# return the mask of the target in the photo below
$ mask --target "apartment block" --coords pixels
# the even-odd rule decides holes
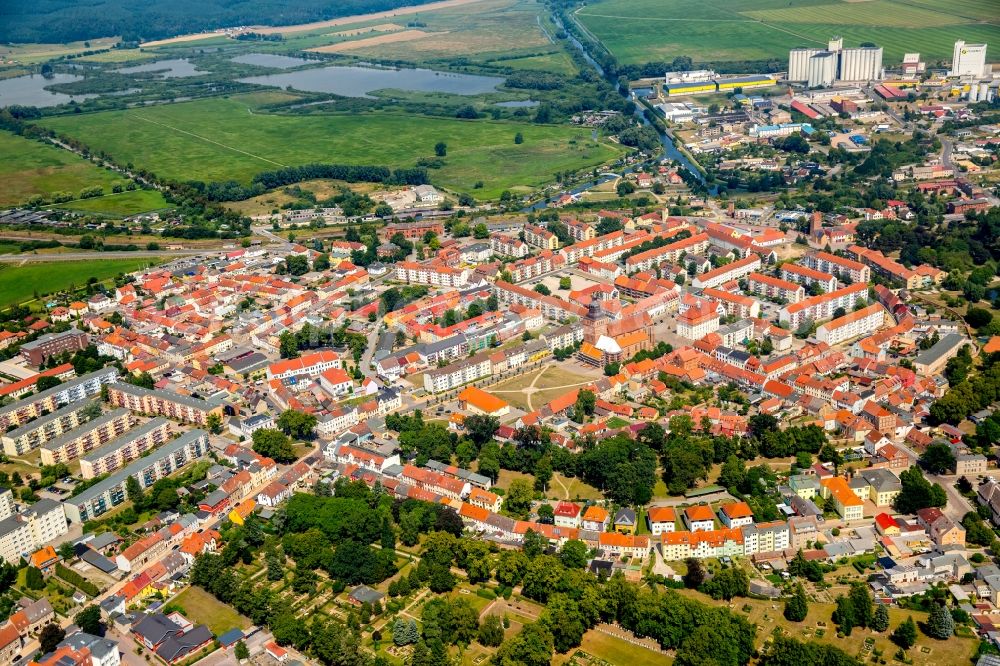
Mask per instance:
[[[490,375],[492,371],[492,364],[490,358],[492,352],[487,351],[457,362],[448,365],[442,368],[430,369],[424,376],[424,387],[427,392],[434,394],[443,392]]]
[[[80,458],[81,474],[84,479],[89,479],[112,472],[138,458],[148,451],[164,443],[169,437],[172,422],[162,417],[157,417],[129,431],[119,437],[90,452]]]
[[[161,416],[184,422],[205,425],[209,414],[217,414],[220,418],[224,415],[221,404],[168,391],[149,389],[125,383],[119,383],[109,387],[108,396],[110,404],[128,409],[134,412],[150,415]]]
[[[468,282],[472,271],[465,269],[458,269],[443,265],[403,261],[395,264],[395,279],[402,282],[435,286],[440,287],[451,287],[456,288],[465,286]]]
[[[490,239],[490,247],[493,252],[498,255],[507,257],[522,258],[530,255],[530,248],[526,243],[515,237],[504,234],[493,234]]]
[[[630,273],[650,270],[655,266],[665,262],[676,263],[680,258],[682,254],[701,254],[708,249],[710,242],[708,234],[704,233],[699,233],[663,246],[644,251],[629,257],[625,261],[626,270]]]
[[[102,385],[117,383],[118,373],[116,368],[110,367],[87,374],[31,396],[0,409],[0,430],[21,426],[48,413],[55,412],[60,406],[75,402],[100,393]]]
[[[816,338],[822,342],[833,345],[860,337],[875,332],[884,326],[887,320],[887,314],[883,306],[878,302],[850,313],[819,326],[816,332]]]
[[[797,303],[805,298],[805,290],[800,284],[754,272],[747,277],[747,283],[748,291],[755,294],[777,299],[781,299],[788,303]]]
[[[819,321],[832,318],[833,314],[838,308],[842,308],[846,311],[851,311],[859,299],[866,299],[868,294],[868,285],[864,283],[856,283],[829,293],[807,298],[797,303],[786,305],[779,312],[779,320],[797,326],[806,320]]]
[[[706,272],[692,279],[691,286],[697,288],[714,288],[733,280],[738,280],[759,270],[761,266],[760,257],[754,253],[747,257]]]
[[[806,254],[801,260],[802,264],[817,271],[835,275],[847,275],[852,282],[862,282],[867,283],[870,279],[870,269],[862,263],[822,251],[815,251]]]
[[[60,503],[50,499],[43,499],[31,506],[21,514],[10,516],[0,522],[0,556],[9,563],[16,565],[21,559],[27,557],[44,544],[54,540],[68,532],[67,520],[63,507]]]
[[[780,276],[784,280],[801,284],[807,287],[813,284],[819,284],[825,292],[834,291],[837,287],[838,283],[836,277],[832,274],[819,271],[802,265],[790,263],[786,263],[781,266],[781,271]]]
[[[141,487],[146,488],[151,486],[159,479],[171,474],[207,453],[209,442],[208,432],[195,428],[183,434],[147,455],[136,460],[117,472],[74,497],[67,499],[64,504],[67,518],[74,522],[84,522],[97,517],[126,501],[127,497],[126,480],[130,476],[136,479]]]
[[[41,336],[35,340],[21,345],[20,354],[32,365],[37,367],[42,365],[46,359],[64,352],[73,352],[84,349],[88,346],[89,339],[86,333],[75,328],[59,333],[54,333]]]
[[[135,423],[136,419],[128,409],[118,408],[87,422],[81,426],[43,444],[40,448],[41,461],[43,465],[52,465],[69,462],[92,450],[101,446],[125,432]]]
[[[552,232],[547,229],[533,225],[526,224],[523,230],[525,242],[536,247],[546,250],[557,250],[559,246],[559,242],[557,236]]]
[[[5,454],[9,456],[22,455],[37,448],[42,444],[78,427],[85,422],[86,418],[83,414],[85,408],[93,404],[93,400],[83,399],[64,406],[51,413],[39,418],[0,436]]]

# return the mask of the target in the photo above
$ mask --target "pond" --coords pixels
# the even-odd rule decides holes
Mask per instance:
[[[80,80],[84,77],[70,74],[57,73],[47,78],[36,74],[0,80],[0,107],[16,105],[43,107],[49,107],[72,101],[81,101],[98,96],[94,94],[80,94],[72,95],[45,90],[46,86],[63,83],[72,83]]]
[[[289,86],[302,91],[328,93],[349,97],[371,97],[366,93],[381,89],[394,89],[424,92],[435,92],[470,95],[492,92],[503,82],[503,78],[441,72],[424,69],[391,69],[351,66],[332,66],[324,68],[243,78],[239,82],[285,88]]]
[[[275,54],[255,53],[251,53],[238,56],[231,59],[232,62],[257,66],[284,69],[292,68],[306,64],[313,61],[302,58]]]
[[[166,60],[160,60],[150,63],[122,68],[114,71],[125,74],[138,73],[156,73],[158,76],[166,78],[176,78],[194,76],[205,73],[201,70],[198,70],[195,65],[186,59],[168,59]]]

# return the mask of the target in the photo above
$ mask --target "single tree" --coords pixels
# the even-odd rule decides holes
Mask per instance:
[[[886,631],[889,627],[889,619],[888,606],[881,603],[877,605],[873,618],[871,628],[872,630],[880,633]]]
[[[36,590],[44,589],[45,585],[44,577],[39,569],[30,565],[26,572],[26,584],[29,589]]]
[[[103,626],[101,622],[101,614],[100,607],[96,605],[89,605],[74,616],[74,622],[83,632],[99,636],[103,636]]]
[[[951,614],[944,604],[934,603],[929,615],[926,625],[926,634],[931,637],[940,640],[946,640],[954,635],[955,627],[955,623]]]
[[[234,649],[234,654],[237,660],[242,661],[249,659],[250,653],[248,648],[244,641],[240,640],[237,643]]]
[[[890,638],[903,649],[908,649],[915,644],[917,636],[917,627],[911,615],[895,629]]]
[[[788,620],[794,622],[800,622],[804,620],[808,613],[808,601],[803,587],[801,583],[797,583],[796,588],[792,596],[786,600],[784,610],[784,617]]]
[[[65,630],[57,624],[49,623],[44,626],[39,634],[39,640],[40,650],[44,655],[54,651],[59,643],[65,638]]]

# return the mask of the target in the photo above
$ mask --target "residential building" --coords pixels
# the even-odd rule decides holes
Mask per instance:
[[[78,329],[72,328],[67,331],[43,335],[33,341],[25,343],[20,347],[20,353],[32,366],[39,367],[51,356],[56,356],[65,352],[72,353],[86,348],[89,343],[89,336]]]
[[[118,407],[123,407],[142,414],[163,416],[180,421],[205,426],[210,414],[215,414],[221,419],[223,415],[222,404],[168,391],[145,388],[125,383],[118,383],[108,388],[108,403]]]
[[[834,345],[873,333],[883,327],[891,319],[882,305],[877,302],[870,305],[837,318],[818,327],[816,333],[817,339],[830,345]]]
[[[56,411],[60,407],[100,393],[102,385],[115,383],[118,378],[118,369],[113,366],[84,375],[0,408],[0,431],[7,431],[14,427],[22,426],[28,422]]]
[[[102,446],[91,451],[80,458],[81,475],[85,480],[110,473],[140,457],[146,452],[166,442],[171,430],[171,422],[162,417],[157,417],[131,430]]]
[[[118,408],[94,418],[79,427],[42,444],[40,448],[41,464],[50,465],[69,462],[119,436],[135,424],[136,419],[128,409]]]

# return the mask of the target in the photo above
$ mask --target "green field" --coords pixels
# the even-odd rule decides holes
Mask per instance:
[[[930,0],[872,0],[868,1],[820,0],[724,0],[708,5],[691,0],[599,0],[577,11],[578,21],[624,63],[667,61],[686,54],[696,61],[711,62],[774,59],[786,61],[789,49],[798,46],[820,46],[836,35],[843,36],[845,46],[854,46],[867,41],[883,47],[886,65],[898,63],[905,52],[917,51],[925,61],[950,60],[954,41],[997,43],[1000,39],[1000,4],[995,0],[958,0],[946,3]]]
[[[485,186],[473,193],[484,198],[497,197],[503,190],[537,186],[552,181],[554,172],[588,168],[615,158],[621,151],[614,144],[591,141],[589,129],[484,120],[469,121],[387,112],[356,113],[349,115],[277,115],[254,112],[254,96],[238,96],[226,99],[211,99],[145,108],[58,117],[41,121],[44,125],[77,138],[95,150],[103,150],[121,162],[131,162],[167,179],[212,181],[235,180],[248,183],[256,173],[286,166],[318,162],[384,165],[392,167],[412,167],[420,157],[434,157],[434,145],[441,140],[448,145],[443,167],[429,172],[433,183],[452,190],[470,192],[478,180]],[[525,142],[516,146],[514,136],[521,132]]]
[[[108,192],[114,182],[125,182],[118,174],[99,167],[70,152],[4,131],[0,131],[0,154],[3,158],[0,162],[0,206],[22,203],[34,195],[48,196],[55,192],[77,192],[86,187],[101,186]]]
[[[54,207],[71,210],[115,216],[129,216],[169,207],[161,192],[157,190],[135,190],[114,194],[110,194],[100,197],[72,201],[56,205]]]
[[[222,603],[209,593],[198,587],[191,586],[172,599],[170,603],[181,606],[187,619],[197,624],[206,624],[216,637],[233,628],[247,629],[250,625],[249,619],[241,615],[230,606]]]
[[[20,265],[0,264],[0,306],[24,302],[32,299],[34,294],[49,294],[72,287],[77,288],[84,286],[91,277],[103,280],[146,267],[156,262],[150,259],[114,259],[112,254],[108,259],[100,258],[92,260],[30,263]]]

